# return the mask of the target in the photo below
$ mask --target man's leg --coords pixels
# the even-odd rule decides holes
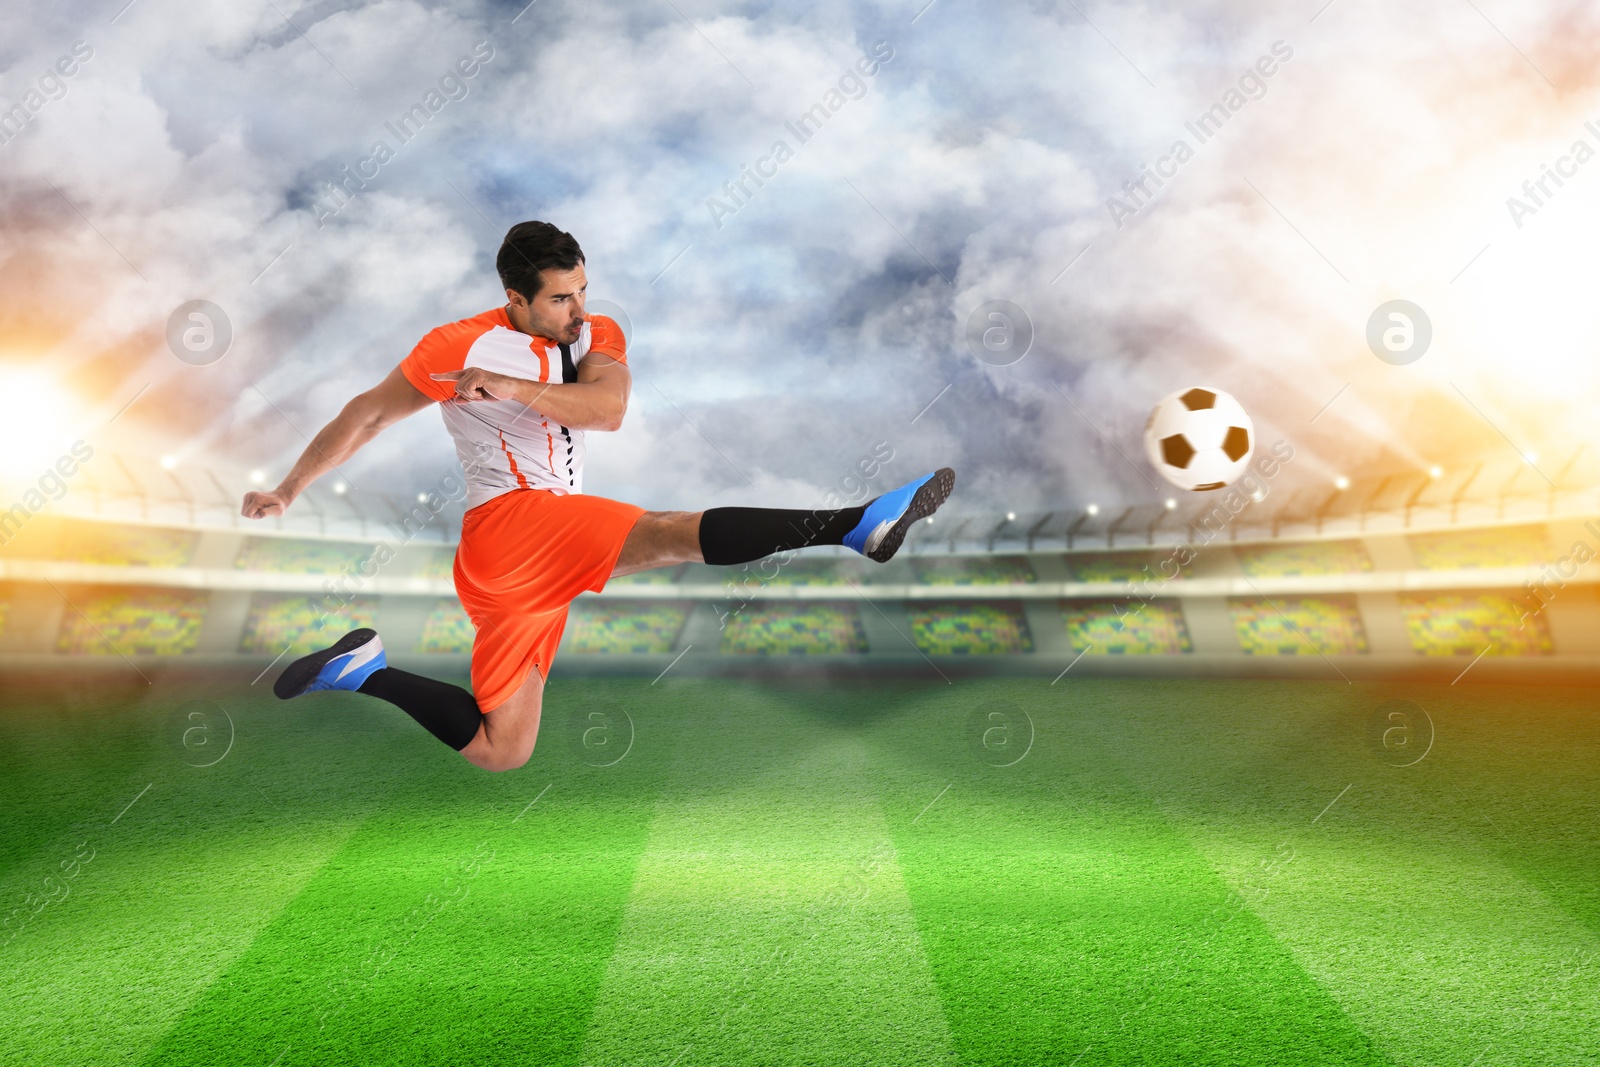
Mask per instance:
[[[539,727],[544,681],[537,667],[529,671],[526,680],[502,704],[487,712],[481,711],[474,694],[459,686],[388,666],[380,638],[371,629],[357,629],[331,647],[292,662],[273,686],[276,694],[283,700],[316,690],[348,690],[379,698],[400,708],[441,741],[479,767],[493,772],[522,767],[530,759]]]
[[[832,511],[792,511],[781,509],[727,508],[698,512],[648,512],[639,518],[626,539],[611,577],[686,562],[708,562],[725,565],[748,562],[778,552],[811,545],[842,544],[842,537],[859,523],[864,507]],[[708,515],[711,523],[711,545],[707,544],[703,533]]]
[[[382,641],[373,629],[358,627],[327,648],[302,657],[290,663],[274,683],[274,693],[281,699],[292,699],[308,692],[338,690],[358,692],[388,701],[403,710],[428,731],[451,748],[462,751],[480,732],[482,716],[473,694],[460,687],[388,666]]]
[[[475,737],[460,752],[470,762],[486,771],[503,771],[521,768],[531,757],[539,728],[544,680],[536,667],[530,671],[524,683],[502,705],[481,714],[481,726]]]
[[[616,577],[684,562],[705,562],[699,541],[699,530],[703,512],[675,512],[647,512],[639,518],[626,538],[611,575]]]
[[[699,512],[645,512],[628,534],[611,576],[615,577],[683,562],[704,562],[716,565],[735,565],[761,559],[774,553],[821,545],[846,545],[878,562],[885,562],[894,554],[912,524],[936,511],[954,488],[954,472],[945,467],[860,506],[833,510],[805,510],[735,507],[717,508]]]
[[[648,512],[639,518],[625,541],[611,577],[686,562],[708,562],[723,566],[758,560],[774,553],[815,545],[840,545],[844,536],[860,523],[865,506],[844,509],[815,511],[750,508],[722,508],[699,512]]]

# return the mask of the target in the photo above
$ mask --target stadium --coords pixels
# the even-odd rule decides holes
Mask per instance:
[[[1342,1065],[1471,1067],[1600,1063],[1600,458],[1593,439],[1600,320],[1592,310],[1597,14],[1561,0],[1430,9],[1355,0],[1271,8],[1214,1],[1058,5],[457,2],[329,0],[228,8],[68,2],[11,18],[0,87],[0,1065],[537,1065],[543,1067]]]
[[[1465,665],[1481,678],[1580,678],[1600,667],[1600,615],[1593,587],[1600,575],[1600,491],[1584,487],[1581,452],[1566,465],[1567,488],[1538,484],[1516,464],[1393,475],[1298,497],[1255,501],[1235,515],[1208,498],[1179,510],[1160,503],[1110,514],[1094,507],[1026,515],[954,514],[916,527],[900,557],[880,568],[841,548],[783,554],[737,568],[687,563],[611,580],[602,592],[577,599],[560,650],[563,668],[574,675],[763,673],[785,661],[816,670],[1032,677],[1053,671],[1128,676],[1285,676],[1341,680],[1401,677],[1453,681]],[[355,626],[380,626],[394,659],[464,673],[474,631],[450,580],[462,508],[438,491],[415,498],[313,490],[304,511],[261,533],[231,511],[251,483],[245,471],[165,470],[157,460],[113,456],[84,468],[71,500],[34,522],[9,517],[0,572],[7,591],[0,654],[9,669],[44,668],[64,655],[89,669],[262,668]]]

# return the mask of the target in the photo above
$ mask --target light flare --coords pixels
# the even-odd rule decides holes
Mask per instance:
[[[72,394],[47,375],[33,370],[0,368],[0,474],[9,480],[34,478],[69,451],[76,437],[74,431],[80,415],[80,405]]]

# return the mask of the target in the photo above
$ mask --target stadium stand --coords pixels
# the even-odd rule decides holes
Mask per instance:
[[[619,577],[608,579],[607,588],[614,585],[633,586],[641,585],[654,586],[675,584],[687,567],[687,563],[681,565],[653,569]]]
[[[1545,529],[1541,524],[1512,527],[1449,531],[1411,535],[1409,540],[1416,565],[1428,570],[1449,570],[1537,565],[1552,560]]]
[[[913,642],[919,650],[928,655],[988,655],[1032,652],[1034,645],[1022,606],[1018,603],[953,602],[945,603],[915,602],[906,607]]]
[[[85,523],[63,523],[54,544],[53,558],[91,564],[122,566],[179,567],[188,565],[199,539],[198,532],[164,528]]]
[[[316,540],[252,536],[246,539],[235,558],[235,569],[284,573],[337,574],[347,568],[357,568],[368,556],[372,545]]]
[[[475,638],[475,628],[459,601],[453,598],[441,598],[435,604],[424,622],[423,631],[417,646],[417,651],[422,653],[465,654],[470,652]]]
[[[858,654],[867,652],[866,636],[854,603],[821,601],[791,602],[753,601],[725,619],[720,644],[721,652],[731,654],[782,654],[799,655]]]
[[[1355,598],[1344,594],[1312,597],[1258,598],[1229,597],[1229,607],[1241,650],[1248,655],[1284,655],[1357,654],[1368,652],[1368,643]]]
[[[1245,575],[1252,578],[1262,578],[1362,573],[1373,570],[1372,560],[1359,542],[1345,540],[1276,544],[1245,545],[1235,546],[1235,555]]]
[[[1156,599],[1144,603],[1124,601],[1061,601],[1060,607],[1069,638],[1075,651],[1098,655],[1162,655],[1187,653],[1194,650],[1178,600]]]
[[[581,598],[573,603],[569,612],[565,650],[578,653],[615,654],[662,653],[670,652],[683,630],[692,606],[689,601],[615,601]]]
[[[1025,673],[1031,656],[1064,665],[1079,653],[1094,653],[1106,671],[1294,673],[1316,670],[1310,642],[1368,672],[1460,673],[1445,657],[1491,654],[1501,675],[1600,670],[1600,562],[1552,584],[1564,591],[1548,613],[1528,619],[1517,585],[1600,511],[1600,482],[1569,478],[1555,494],[1528,469],[1517,484],[1463,465],[1454,481],[1419,471],[1407,480],[1373,480],[1365,492],[1278,494],[1240,519],[1205,566],[1186,567],[1158,601],[1141,602],[1193,519],[1199,498],[1090,513],[1085,505],[1042,514],[966,514],[915,528],[892,567],[884,570],[846,553],[808,552],[783,562],[724,568],[688,564],[619,578],[573,604],[565,648],[600,672],[658,669],[690,641],[699,655],[722,648],[734,662],[764,653],[900,663],[908,654],[897,628],[932,658],[966,659],[974,672]],[[151,459],[148,479],[128,471],[53,503],[48,512],[0,528],[0,665],[32,670],[41,657],[75,655],[119,671],[95,627],[125,651],[204,667],[246,656],[262,665],[292,648],[315,648],[363,622],[387,629],[399,658],[464,656],[475,636],[450,591],[454,516],[405,542],[397,564],[353,584],[364,596],[329,619],[319,589],[326,579],[360,569],[381,530],[415,498],[326,492],[317,507],[260,526],[238,520],[235,496],[250,480],[242,470],[214,480],[203,470],[163,470]],[[697,628],[722,618],[718,641]],[[1074,582],[1096,584],[1091,600]],[[63,603],[62,590],[89,618]]]
[[[1524,620],[1524,608],[1512,594],[1402,594],[1400,601],[1407,632],[1416,651],[1428,656],[1473,655],[1477,654],[1531,656],[1553,654],[1554,647],[1546,618],[1541,614],[1531,614]]]
[[[860,561],[807,558],[796,556],[783,563],[780,554],[747,565],[735,568],[718,568],[726,572],[723,576],[725,581],[746,582],[753,586],[767,585],[780,586],[818,586],[845,585],[852,580],[859,582],[867,578],[870,572]]]
[[[1037,580],[1035,572],[1026,558],[1018,556],[935,556],[931,557],[912,557],[913,570],[919,583],[933,585],[956,585],[960,586],[1031,583]]]
[[[1068,568],[1076,581],[1090,583],[1119,583],[1138,582],[1164,577],[1159,565],[1166,555],[1144,551],[1120,551],[1074,554],[1066,557]],[[1176,578],[1188,577],[1188,567],[1178,571]],[[1168,571],[1175,569],[1169,565]]]
[[[268,595],[257,594],[252,600],[240,646],[242,652],[275,656],[287,650],[289,654],[302,654],[330,644],[349,629],[375,626],[376,598],[359,597],[347,603],[337,612],[329,612],[322,597]]]
[[[209,595],[186,591],[119,589],[95,591],[85,597],[74,598],[73,609],[63,615],[56,648],[61,653],[96,655],[147,655],[170,656],[189,654],[195,648]]]
[[[430,549],[423,556],[416,572],[418,578],[452,580],[455,554],[453,550]]]

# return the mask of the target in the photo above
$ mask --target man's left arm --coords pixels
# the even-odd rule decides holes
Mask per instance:
[[[432,375],[433,379],[455,381],[458,399],[467,401],[513,399],[570,429],[613,431],[620,429],[626,411],[631,385],[631,373],[625,363],[604,354],[590,352],[577,367],[577,381],[570,383],[547,383],[515,378],[475,367]]]

